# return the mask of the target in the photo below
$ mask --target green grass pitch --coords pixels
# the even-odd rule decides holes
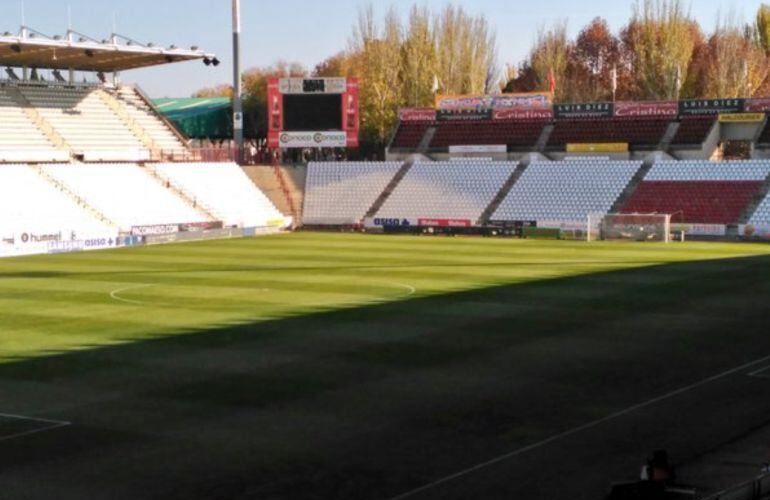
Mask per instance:
[[[720,243],[640,244],[297,233],[271,237],[0,260],[0,498],[192,498],[327,499],[456,498],[600,498],[612,481],[635,478],[640,460],[654,448],[665,447],[682,463],[767,422],[770,411],[770,382],[733,369],[770,356],[770,246]]]

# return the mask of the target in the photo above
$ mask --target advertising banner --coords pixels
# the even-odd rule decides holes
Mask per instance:
[[[418,225],[417,221],[406,218],[366,218],[364,221],[364,226],[368,228],[383,228],[412,227]]]
[[[492,119],[492,110],[489,109],[485,110],[465,110],[459,111],[439,110],[436,114],[436,119],[439,121],[484,121]]]
[[[723,113],[719,115],[719,123],[756,123],[760,122],[764,120],[766,115],[763,113]]]
[[[676,117],[679,112],[678,102],[674,101],[659,101],[637,102],[615,102],[614,109],[614,116],[620,118],[630,117],[639,118],[647,117],[652,118]]]
[[[334,148],[332,147],[345,148],[347,145],[347,132],[282,132],[279,137],[279,146],[282,148]]]
[[[680,231],[684,232],[688,235],[699,236],[708,236],[721,237],[727,235],[727,228],[725,225],[711,224],[698,224],[678,223],[671,224],[671,231]]]
[[[739,235],[749,238],[753,238],[766,240],[770,240],[770,225],[765,225],[748,224],[744,225],[739,225]]]
[[[540,92],[533,93],[508,94],[492,95],[440,95],[436,96],[436,102],[435,106],[437,111],[466,111],[489,110],[526,109],[539,109],[550,108],[552,103],[552,97],[550,93]]]
[[[744,111],[746,99],[732,98],[734,99],[702,99],[684,100],[679,102],[679,114],[683,116],[702,115],[712,115],[722,113],[740,113]]]
[[[552,106],[547,108],[515,109],[503,109],[493,110],[493,120],[552,120],[554,115]]]
[[[629,150],[629,143],[569,143],[566,147],[567,153],[627,153]]]
[[[462,219],[446,219],[424,218],[419,218],[418,221],[418,225],[424,227],[472,227],[474,223],[470,220]]]
[[[267,121],[268,119],[268,146],[271,148],[277,148],[280,146],[279,139],[280,133],[283,129],[283,99],[278,78],[271,78],[268,82],[267,96],[268,108]]]
[[[131,231],[131,235],[136,236],[143,236],[152,235],[167,234],[179,232],[179,224],[165,224],[163,225],[135,226],[132,227]]]
[[[411,122],[436,121],[436,110],[432,108],[405,108],[399,110],[399,120],[403,122]]]
[[[611,102],[600,102],[596,103],[559,104],[554,105],[554,114],[556,119],[591,118],[611,118],[614,114],[614,104]]]
[[[359,103],[360,99],[358,78],[350,78],[346,80],[346,90],[343,96],[343,116],[342,125],[346,135],[346,145],[343,147],[354,148],[359,147],[359,134],[360,128]]]
[[[765,113],[770,112],[770,98],[754,98],[746,101],[745,108],[745,112],[758,113]]]
[[[507,153],[507,145],[456,145],[449,147],[449,153],[452,154],[479,153]]]

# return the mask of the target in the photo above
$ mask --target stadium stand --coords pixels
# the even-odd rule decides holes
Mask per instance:
[[[655,164],[627,202],[621,209],[621,213],[662,213],[671,214],[674,222],[727,225],[736,223],[744,210],[770,174],[770,161],[753,160],[716,163],[703,161],[664,162]]]
[[[494,122],[490,121],[470,122],[457,121],[459,122],[451,122],[438,123],[437,130],[430,147],[443,148],[455,145],[505,145],[511,148],[532,149],[541,135],[546,122],[542,121],[526,121],[508,122],[504,121]]]
[[[588,161],[534,162],[528,166],[491,218],[496,221],[583,221],[593,214],[606,214],[630,182],[641,166],[643,162],[590,160]]]
[[[391,147],[397,148],[416,149],[419,145],[427,130],[431,127],[437,124],[434,122],[400,122],[391,145]]]
[[[17,233],[50,234],[62,231],[96,235],[111,231],[117,234],[117,229],[100,220],[66,193],[47,181],[34,168],[27,165],[2,165],[0,169],[0,237],[7,237]]]
[[[136,226],[144,226],[210,222],[211,218],[184,201],[151,175],[146,169],[134,164],[73,164],[71,165],[47,165],[43,167],[44,172],[63,184],[108,218],[118,224],[122,230],[129,231]]]
[[[11,88],[5,85],[0,85],[0,162],[37,161],[43,162],[60,161],[65,161],[69,160],[69,154],[56,148],[44,133],[39,129],[30,116],[17,102],[13,96]]]
[[[187,195],[208,208],[227,226],[252,227],[261,227],[271,225],[276,221],[281,221],[285,218],[270,201],[261,190],[256,187],[236,163],[165,163],[150,166],[162,176],[181,188]]]
[[[767,121],[759,137],[756,142],[759,144],[766,146],[770,145],[770,120]]]
[[[102,90],[95,86],[75,86],[37,85],[30,83],[17,87],[24,97],[64,140],[75,154],[94,155],[92,159],[105,160],[116,159],[139,160],[138,153],[146,147],[98,95]]]
[[[672,146],[694,146],[701,145],[706,139],[716,121],[716,117],[712,115],[707,116],[700,116],[684,117],[681,119],[679,128],[672,141]]]
[[[131,118],[148,134],[152,141],[155,149],[177,153],[182,153],[186,150],[186,146],[161,118],[142,96],[139,90],[131,87],[122,86],[118,89],[110,91],[110,95],[117,99]]]
[[[475,224],[516,168],[518,164],[510,162],[468,161],[461,161],[425,163],[415,163],[376,215],[380,218],[443,219],[459,219]]]
[[[569,143],[599,143],[614,142],[627,143],[633,147],[655,147],[661,142],[671,120],[666,119],[643,119],[616,118],[610,119],[561,120],[556,122],[548,141],[548,147],[563,147]]]
[[[311,162],[308,167],[303,215],[303,222],[307,225],[347,225],[360,223],[368,210],[400,169],[402,164],[397,162]]]

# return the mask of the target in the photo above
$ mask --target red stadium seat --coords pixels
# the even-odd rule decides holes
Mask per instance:
[[[673,222],[712,224],[732,224],[737,222],[741,214],[764,183],[760,181],[643,181],[620,212],[625,213],[654,213],[671,214]]]
[[[706,139],[716,120],[715,116],[695,116],[691,117],[685,117],[681,119],[680,126],[672,142],[673,146],[701,145]]]
[[[548,142],[548,146],[554,148],[561,148],[570,143],[601,143],[614,142],[627,143],[633,147],[656,146],[661,142],[671,120],[665,119],[611,118],[613,119],[593,119],[565,120],[557,121]]]

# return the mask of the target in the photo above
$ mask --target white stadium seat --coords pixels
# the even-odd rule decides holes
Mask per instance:
[[[283,221],[285,218],[259,188],[254,184],[236,163],[167,163],[154,165],[158,172],[181,188],[191,197],[197,200],[215,213],[228,226],[253,227],[263,227],[272,225],[277,221]]]
[[[308,170],[303,215],[303,222],[308,225],[319,224],[338,225],[357,224],[362,220],[367,212],[397,173],[402,164],[398,162],[310,162]]]
[[[607,213],[641,167],[642,162],[589,160],[587,161],[535,162],[531,163],[493,215],[491,220],[510,221],[585,221],[589,215]]]
[[[135,226],[143,226],[207,222],[211,219],[165,187],[160,179],[153,177],[146,169],[134,164],[75,164],[71,165],[48,165],[43,167],[46,173],[65,185],[112,221],[118,224],[122,230],[129,231]]]
[[[415,163],[376,215],[381,218],[434,219],[457,219],[468,220],[475,224],[516,168],[518,164],[510,162],[497,162],[470,159],[444,162]]]

